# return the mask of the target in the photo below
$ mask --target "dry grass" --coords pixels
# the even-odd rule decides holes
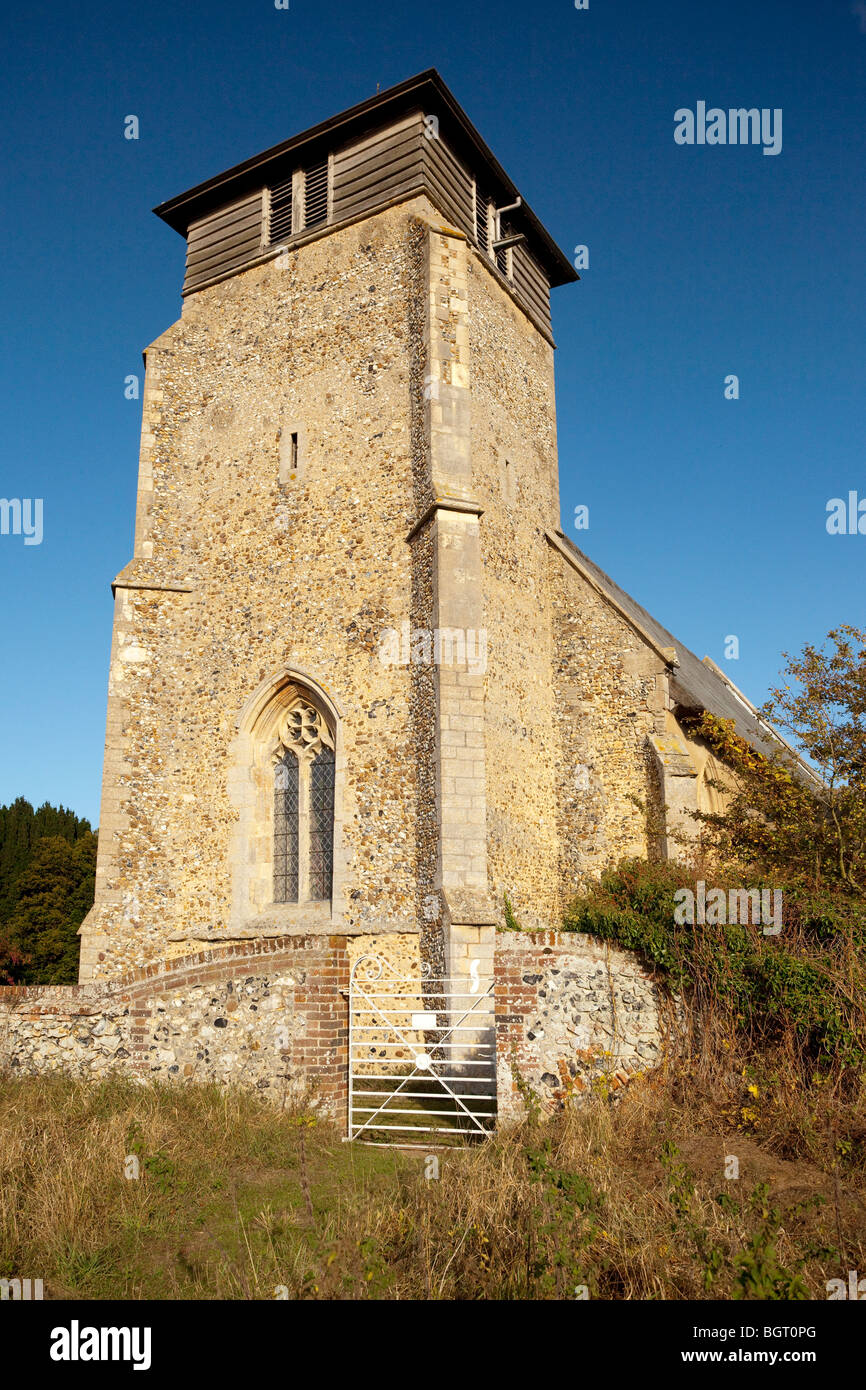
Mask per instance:
[[[0,1276],[43,1277],[47,1297],[272,1298],[281,1287],[289,1298],[514,1299],[573,1298],[582,1285],[593,1298],[824,1297],[826,1280],[866,1266],[866,1208],[862,1196],[866,1127],[863,1099],[827,1085],[795,1085],[782,1058],[752,1064],[703,1058],[699,1072],[688,1064],[631,1087],[613,1103],[600,1093],[580,1110],[499,1133],[478,1149],[439,1154],[440,1179],[424,1179],[425,1156],[352,1145],[308,1112],[280,1113],[246,1094],[204,1087],[141,1087],[118,1081],[90,1087],[62,1078],[7,1080],[0,1085]],[[724,1176],[728,1156],[739,1158],[739,1179]],[[139,1179],[123,1176],[130,1156],[139,1159]]]

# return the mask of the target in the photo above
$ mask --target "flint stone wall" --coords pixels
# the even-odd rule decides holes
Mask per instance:
[[[594,1081],[602,1077],[604,1086],[615,1091],[637,1075],[660,1065],[676,1031],[676,1002],[633,953],[617,949],[584,934],[551,932],[503,933],[497,935],[495,966],[498,1112],[500,1121],[518,1118],[526,1110],[526,1094],[521,1094],[520,1079],[538,1095],[545,1110],[555,1110],[589,1092]]]
[[[146,1080],[235,1083],[277,1102],[312,1091],[313,1103],[342,1126],[346,1121],[348,1073],[348,995],[351,964],[363,954],[379,954],[385,938],[300,935],[216,944],[191,955],[147,966],[124,978],[75,986],[0,987],[0,1075],[36,1075],[56,1072],[97,1080],[116,1072]],[[502,933],[497,934],[494,968],[498,1113],[500,1122],[517,1118],[526,1110],[522,1079],[551,1112],[588,1092],[597,1078],[614,1091],[638,1074],[659,1065],[676,1030],[676,1003],[634,955],[576,933]],[[389,936],[390,972],[403,978],[419,972],[418,937]]]
[[[347,1090],[349,955],[346,936],[299,936],[227,944],[139,970],[121,980],[73,986],[0,988],[0,1073],[17,1075],[59,1072],[96,1080],[118,1071],[145,1080],[235,1083],[279,1101],[313,1088],[315,1103],[336,1119],[344,1120]]]

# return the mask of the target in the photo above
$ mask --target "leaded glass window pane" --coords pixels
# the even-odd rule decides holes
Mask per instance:
[[[335,761],[334,751],[324,745],[312,761],[310,787],[310,898],[316,901],[329,899],[331,895],[333,860],[334,783]]]
[[[297,758],[293,752],[287,751],[274,768],[274,902],[298,902],[299,886],[299,767]]]

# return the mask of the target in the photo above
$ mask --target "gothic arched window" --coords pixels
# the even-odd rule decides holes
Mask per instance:
[[[274,756],[274,903],[298,903],[329,900],[332,889],[333,860],[335,755],[333,736],[322,713],[306,700],[298,699],[281,719],[278,733],[279,743]]]

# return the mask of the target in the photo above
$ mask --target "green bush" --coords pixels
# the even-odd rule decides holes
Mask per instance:
[[[684,886],[693,889],[703,873],[682,865],[629,860],[606,872],[587,896],[576,899],[566,915],[563,929],[587,933],[638,953],[669,986],[728,1021],[733,1031],[755,1044],[789,1041],[804,1060],[841,1067],[860,1067],[866,1060],[866,908],[861,899],[829,892],[810,892],[798,886],[744,881],[731,873],[712,875],[713,888],[782,888],[782,930],[778,936],[764,936],[760,928],[747,925],[679,925],[675,920],[675,892]]]

